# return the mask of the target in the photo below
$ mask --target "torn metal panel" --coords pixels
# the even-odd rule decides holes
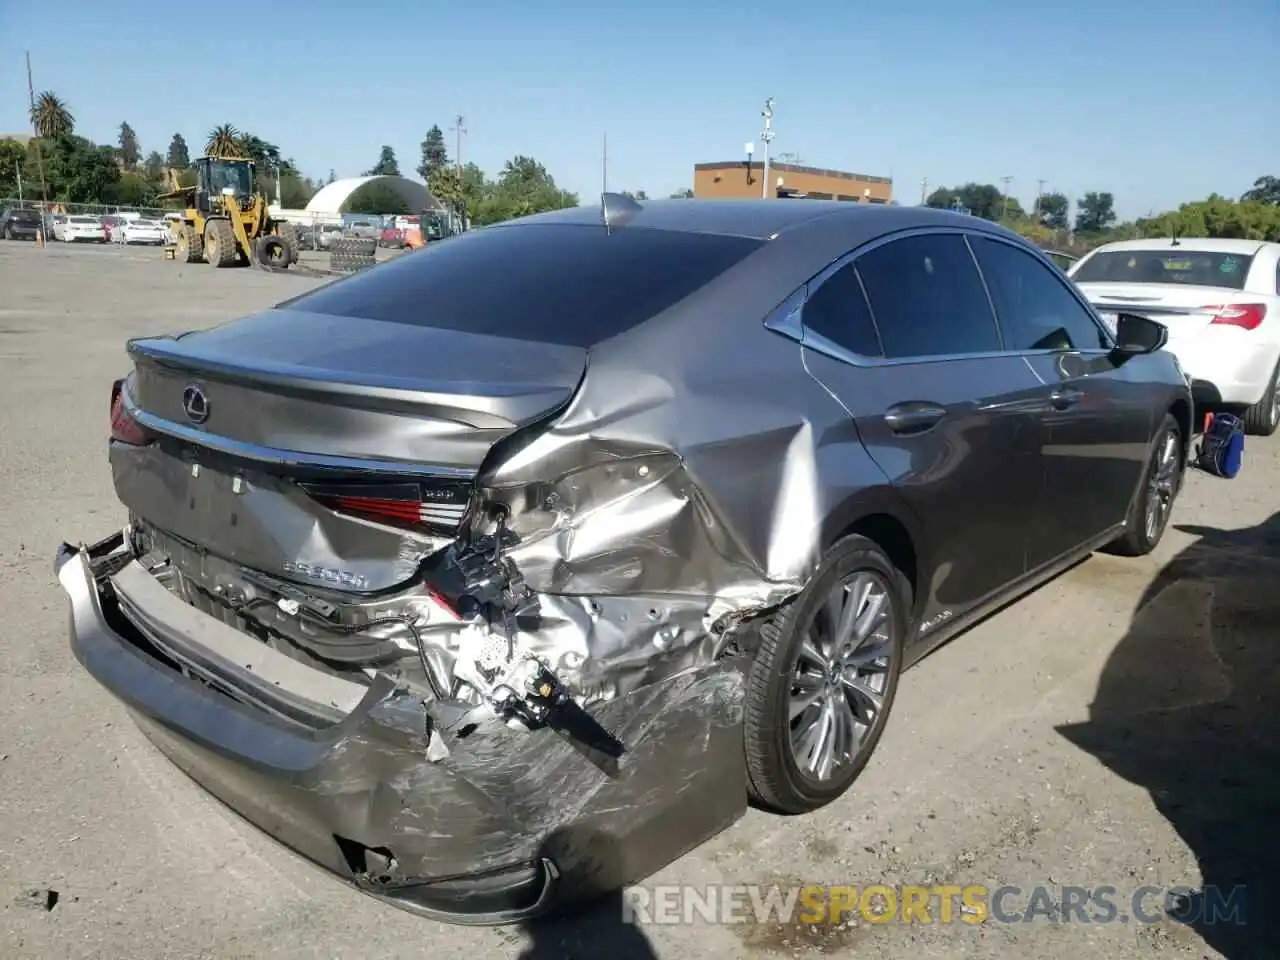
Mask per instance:
[[[164,604],[151,629],[169,640],[162,653],[124,617],[109,583],[127,584],[137,593],[143,572],[126,550],[108,556],[65,547],[58,557],[58,576],[72,603],[72,649],[87,669],[131,708],[145,733],[186,773],[269,834],[378,897],[423,914],[461,921],[493,923],[521,919],[571,891],[575,896],[639,879],[721,830],[744,812],[746,791],[740,757],[744,677],[739,665],[727,662],[694,670],[595,707],[591,719],[618,749],[591,744],[554,722],[531,731],[514,730],[493,716],[448,732],[446,748],[432,759],[429,744],[443,713],[403,687],[380,677],[354,707],[347,703],[339,720],[317,714],[311,724],[260,710],[271,685],[254,692],[251,666],[205,656],[206,677],[190,677],[184,669],[203,644],[198,636],[176,644],[171,620],[185,614]]]

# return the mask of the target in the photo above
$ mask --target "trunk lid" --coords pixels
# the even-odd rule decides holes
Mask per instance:
[[[1249,296],[1234,288],[1183,284],[1084,282],[1076,285],[1114,330],[1115,315],[1124,312],[1146,316],[1168,327],[1170,344],[1197,334],[1209,325],[1218,311],[1209,308],[1249,301]]]
[[[494,443],[564,404],[573,395],[586,367],[585,349],[410,325],[275,309],[207,330],[171,337],[134,340],[128,346],[136,367],[129,393],[152,427],[232,452],[296,452],[304,455],[425,465],[458,475],[473,475]],[[204,419],[190,415],[183,406],[189,388],[198,388],[205,402]]]
[[[546,417],[570,400],[586,368],[585,349],[384,322],[276,309],[202,332],[130,342],[135,371],[125,384],[123,401],[134,419],[162,440],[145,446],[112,443],[111,458],[117,495],[134,516],[192,545],[182,571],[216,592],[217,563],[199,559],[203,552],[296,583],[342,592],[367,593],[389,589],[413,577],[422,559],[452,541],[469,505],[475,474],[492,446],[521,427]],[[202,396],[204,407],[192,409],[192,389]]]

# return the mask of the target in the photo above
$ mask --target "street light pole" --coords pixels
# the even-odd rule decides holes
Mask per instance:
[[[921,179],[920,183],[921,189],[921,194],[920,205],[922,206],[926,204],[928,187],[929,183],[927,177]]]
[[[769,146],[775,135],[771,127],[771,122],[773,113],[774,99],[770,97],[766,99],[762,115],[764,119],[764,127],[761,137],[764,146],[763,161],[762,198],[768,198],[770,169]]]
[[[1009,196],[1009,188],[1013,179],[1012,175],[999,178],[1004,186],[1004,192],[1002,210],[1002,219],[1006,219],[1008,214]]]

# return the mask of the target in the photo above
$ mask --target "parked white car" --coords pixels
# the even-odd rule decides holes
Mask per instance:
[[[1280,426],[1280,389],[1276,386],[1280,367],[1280,243],[1230,239],[1181,238],[1138,240],[1102,245],[1069,268],[1069,275],[1110,325],[1119,312],[1142,314],[1167,325],[1170,334],[1166,349],[1175,355],[1191,380],[1197,404],[1241,408],[1247,432],[1268,437]]]
[[[107,242],[107,232],[100,218],[89,216],[73,216],[65,217],[65,221],[61,226],[57,239],[66,242]]]
[[[124,222],[113,232],[112,239],[118,242],[126,244],[139,244],[162,245],[167,241],[168,230],[166,225],[154,220],[140,219],[132,219]]]

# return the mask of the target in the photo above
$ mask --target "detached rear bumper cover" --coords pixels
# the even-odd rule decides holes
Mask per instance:
[[[592,716],[624,746],[615,768],[605,769],[576,743],[551,729],[513,731],[496,721],[483,723],[442,758],[427,759],[432,718],[425,704],[383,676],[366,688],[307,668],[183,604],[128,555],[119,534],[90,547],[61,546],[54,567],[70,602],[72,648],[83,666],[130,709],[144,733],[181,769],[231,808],[279,841],[369,893],[417,913],[454,922],[489,924],[520,921],[569,900],[597,894],[644,877],[725,828],[744,813],[746,791],[741,755],[742,673],[725,663],[686,673],[593,708]]]

